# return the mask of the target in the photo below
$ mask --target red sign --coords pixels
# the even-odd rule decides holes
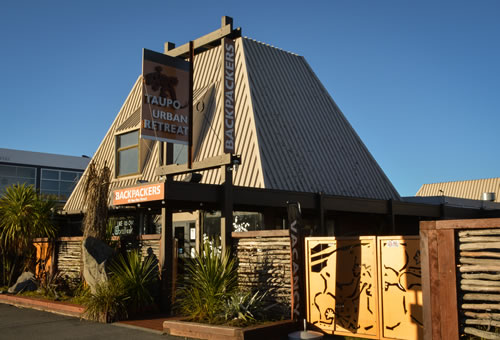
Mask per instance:
[[[223,38],[223,72],[224,94],[223,106],[224,124],[224,153],[235,154],[235,45],[234,40],[227,38]]]
[[[128,204],[139,203],[158,200],[163,200],[165,195],[164,183],[159,183],[155,184],[150,184],[133,187],[129,188],[117,189],[113,191],[113,205],[119,205]]]
[[[189,94],[190,90],[189,81],[189,71],[190,63],[184,60],[178,58],[174,58],[163,54],[145,49],[143,51],[143,75],[144,83],[143,88],[141,120],[141,138],[173,143],[188,144],[189,128]]]

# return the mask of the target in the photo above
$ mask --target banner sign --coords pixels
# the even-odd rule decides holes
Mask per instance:
[[[224,124],[224,153],[235,154],[235,45],[234,40],[227,38],[223,38],[223,72],[224,94],[223,106]]]
[[[189,126],[189,62],[183,60],[145,49],[143,49],[143,95],[141,117],[141,129],[140,134],[142,138],[166,142],[182,144],[188,144]]]
[[[291,286],[292,290],[291,309],[291,319],[297,321],[305,318],[305,312],[304,262],[304,249],[303,245],[304,241],[302,229],[302,222],[300,206],[299,202],[287,202],[288,219],[290,232],[291,252]]]
[[[158,200],[163,200],[165,196],[165,192],[164,183],[159,183],[155,184],[148,184],[134,187],[118,189],[114,190],[112,194],[113,205],[119,205],[139,203]]]

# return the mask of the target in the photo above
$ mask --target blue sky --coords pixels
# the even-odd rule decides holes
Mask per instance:
[[[93,155],[141,71],[141,48],[163,51],[163,42],[171,41],[179,45],[217,29],[222,15],[232,16],[236,27],[241,27],[244,35],[304,56],[402,196],[414,195],[423,183],[499,177],[500,160],[498,148],[498,134],[500,123],[500,0],[404,1],[327,0],[323,1],[170,1],[93,1],[3,1],[0,5],[0,93],[2,125],[0,147],[72,155]]]

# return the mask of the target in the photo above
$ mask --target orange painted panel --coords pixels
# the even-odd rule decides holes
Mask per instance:
[[[369,338],[378,338],[378,302],[376,242],[375,237],[335,238],[306,238],[306,249],[307,312],[308,322],[328,333]]]
[[[40,276],[43,272],[45,273],[49,272],[52,265],[52,251],[51,244],[47,242],[34,242],[33,244],[36,249],[36,276]]]
[[[117,189],[113,191],[112,196],[113,201],[113,205],[118,205],[138,203],[151,201],[158,200],[163,200],[165,196],[165,187],[164,183],[158,183],[154,184],[149,184],[133,187]]]
[[[419,237],[404,236],[378,237],[380,283],[381,311],[381,335],[387,339],[402,339],[406,340],[423,339],[423,312],[422,305],[423,301],[421,279],[420,250],[420,241]]]

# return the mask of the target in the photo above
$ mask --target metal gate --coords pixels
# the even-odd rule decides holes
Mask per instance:
[[[421,277],[419,236],[397,236],[383,237],[367,236],[346,238],[324,237],[310,237],[305,239],[306,270],[307,319],[309,323],[330,334],[353,336],[374,339],[422,339],[423,328]]]

